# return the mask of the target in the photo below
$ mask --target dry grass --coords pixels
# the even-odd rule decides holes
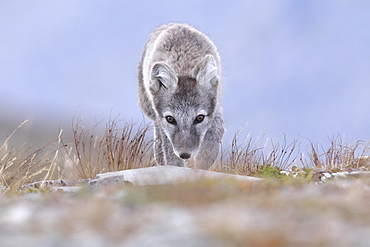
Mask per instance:
[[[253,176],[258,176],[266,170],[270,171],[297,170],[329,171],[333,172],[340,171],[352,171],[355,169],[369,170],[370,142],[358,141],[353,144],[346,143],[340,135],[329,137],[329,147],[325,148],[323,145],[309,141],[309,148],[307,153],[301,151],[301,147],[302,143],[296,139],[289,143],[285,135],[282,136],[282,140],[274,141],[270,139],[265,140],[261,139],[254,139],[248,135],[244,141],[240,141],[240,131],[235,134],[230,146],[225,149],[222,154],[220,165],[216,170],[230,173]]]
[[[11,135],[7,137],[0,147],[0,173],[1,185],[13,191],[28,183],[41,180],[56,179],[84,179],[93,178],[99,173],[154,166],[152,146],[153,142],[147,135],[151,135],[151,126],[145,123],[137,124],[130,122],[122,122],[117,119],[109,120],[101,134],[97,124],[91,128],[84,128],[82,121],[73,122],[73,143],[64,143],[61,130],[57,139],[37,149],[33,149],[24,145],[17,149],[9,145],[9,141],[15,132],[23,126],[27,121],[18,126]],[[281,170],[300,169],[328,170],[332,171],[358,169],[369,169],[368,161],[366,157],[370,155],[370,142],[359,141],[353,144],[347,144],[338,136],[331,137],[329,147],[325,148],[319,144],[310,142],[310,151],[306,154],[300,151],[301,144],[297,139],[290,143],[284,135],[281,140],[274,141],[270,139],[254,139],[249,136],[243,141],[240,140],[241,132],[237,132],[229,146],[223,150],[219,163],[214,170],[224,172],[246,175],[259,176],[263,173],[267,173],[271,176],[276,176]]]
[[[61,147],[61,132],[56,141],[50,142],[39,148],[35,149],[28,147],[24,144],[18,149],[12,146],[9,142],[15,133],[27,123],[27,120],[21,124],[5,139],[0,148],[0,184],[3,189],[13,191],[27,183],[33,182],[37,180],[46,180],[57,176],[58,171],[60,171],[56,165],[56,161]]]
[[[329,147],[325,148],[321,145],[311,143],[311,163],[315,168],[328,170],[333,171],[339,171],[349,169],[354,169],[359,168],[363,165],[363,161],[370,153],[370,142],[358,141],[353,144],[349,144],[344,142],[342,136],[336,135],[338,136],[333,136],[329,139],[330,143]]]
[[[98,129],[98,124],[89,129],[85,129],[81,121],[73,124],[73,143],[65,143],[62,136],[63,131],[60,131],[57,139],[49,142],[37,149],[23,145],[17,149],[10,145],[10,141],[14,134],[27,123],[27,120],[18,126],[3,142],[0,147],[0,176],[2,188],[10,191],[14,191],[29,183],[46,180],[57,179],[84,179],[93,178],[99,173],[153,166],[152,141],[147,139],[147,135],[150,129],[150,125],[143,123],[136,125],[133,123],[122,123],[115,119],[109,121],[102,136],[97,135]]]
[[[138,127],[133,123],[123,123],[123,127],[119,127],[120,122],[116,119],[109,121],[106,126],[104,134],[100,137],[96,135],[97,129],[97,125],[90,129],[85,129],[80,121],[73,125],[73,133],[74,139],[73,148],[73,152],[68,151],[69,157],[73,163],[69,168],[69,173],[75,174],[79,178],[93,178],[99,173],[110,172],[152,166],[153,162],[152,147],[152,141],[146,137],[150,128],[149,124],[141,123]],[[77,170],[77,173],[73,170]]]
[[[221,161],[221,171],[243,175],[248,175],[252,176],[258,174],[263,167],[275,167],[284,170],[289,168],[296,163],[299,156],[299,144],[297,140],[295,140],[291,143],[288,144],[284,134],[283,139],[280,143],[270,139],[266,140],[264,144],[262,144],[262,139],[255,140],[249,136],[240,144],[239,138],[241,133],[239,130],[234,136],[230,146],[223,151]]]

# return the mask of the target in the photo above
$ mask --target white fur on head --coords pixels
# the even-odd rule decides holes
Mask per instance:
[[[177,83],[177,78],[173,69],[163,62],[159,62],[154,64],[151,71],[150,90],[153,94],[154,93],[158,92],[161,87],[168,89],[175,86]]]
[[[207,86],[207,85],[216,86],[217,86],[218,82],[218,68],[215,61],[214,57],[211,55],[206,55],[199,64],[199,68],[197,76],[197,80],[199,84]]]

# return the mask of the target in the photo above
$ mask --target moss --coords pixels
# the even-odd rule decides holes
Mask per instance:
[[[282,169],[276,166],[266,165],[262,165],[259,170],[258,174],[255,174],[258,176],[263,178],[272,179],[281,179],[285,177],[286,177],[286,175],[281,173]]]

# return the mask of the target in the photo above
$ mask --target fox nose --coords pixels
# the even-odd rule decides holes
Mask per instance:
[[[189,159],[191,156],[191,154],[187,153],[180,153],[180,158],[185,159]]]

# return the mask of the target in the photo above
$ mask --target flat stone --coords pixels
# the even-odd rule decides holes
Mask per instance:
[[[44,189],[49,189],[54,188],[53,191],[55,188],[59,188],[59,191],[62,187],[64,191],[68,191],[69,190],[65,188],[71,188],[71,191],[76,190],[76,188],[80,188],[80,187],[85,185],[91,180],[87,179],[76,180],[64,179],[57,179],[55,180],[48,180],[40,181],[29,184],[26,185],[22,187],[22,190]]]
[[[260,181],[263,179],[252,177],[239,175],[235,175],[216,172],[183,167],[167,166],[157,166],[153,167],[143,168],[98,174],[95,179],[90,180],[88,184],[90,188],[96,188],[107,185],[120,183],[122,182],[138,186],[147,185],[159,185],[180,183],[185,182],[189,182],[201,179],[217,179],[245,181],[251,182]]]

